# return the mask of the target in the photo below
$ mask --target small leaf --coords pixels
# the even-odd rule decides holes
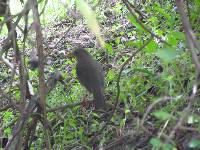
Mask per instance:
[[[200,141],[196,139],[191,140],[188,144],[188,146],[191,148],[198,148],[199,150],[200,146]]]
[[[155,3],[154,7],[153,5],[155,11],[156,10],[158,13],[159,11],[159,14],[163,15],[166,19],[170,21],[171,20],[171,16],[167,13],[165,12],[165,8],[164,10],[158,3]]]
[[[150,144],[155,148],[160,147],[161,143],[161,141],[160,140],[156,138],[152,138],[150,141]]]
[[[145,47],[144,51],[150,53],[157,51],[158,47],[157,43],[153,40]]]
[[[4,130],[4,134],[7,135],[11,135],[12,130],[10,129],[12,128],[7,128]]]
[[[169,63],[170,62],[174,59],[176,58],[177,54],[176,49],[172,47],[168,47],[168,48],[159,49],[157,53],[158,57],[160,57],[165,63]]]
[[[75,76],[76,76],[76,69],[74,67],[71,72],[72,75]]]
[[[107,44],[106,42],[105,47],[108,51],[108,53],[112,55],[114,52],[113,51],[112,44],[111,46],[108,42]]]
[[[13,116],[12,113],[13,112],[7,111],[4,113],[4,119],[8,120],[9,118]]]
[[[80,138],[82,139],[83,137],[84,128],[82,127],[80,127],[78,133]]]
[[[77,125],[75,120],[73,119],[69,119],[69,125],[73,127],[74,128],[76,128]]]
[[[199,122],[198,118],[193,115],[190,115],[188,118],[187,123],[190,124],[198,123]]]
[[[132,40],[128,41],[125,42],[125,46],[129,47],[133,47],[135,45],[134,41],[130,41]]]
[[[145,31],[137,21],[130,13],[127,17],[132,24],[139,30],[141,31]]]
[[[121,31],[119,34],[122,36],[125,35],[125,32]]]
[[[130,109],[126,109],[125,112],[126,115],[131,112]]]
[[[171,31],[167,36],[166,38],[168,43],[174,46],[177,46],[179,41],[182,40],[186,39],[185,38],[184,34],[180,32],[177,32]]]
[[[118,46],[120,42],[121,41],[119,37],[115,39],[115,42]]]
[[[125,126],[126,119],[122,119],[121,123],[120,121],[120,126],[121,128]]]
[[[109,70],[107,74],[108,81],[109,80],[114,80],[116,76],[115,72],[113,70]]]
[[[154,116],[162,120],[166,120],[171,118],[172,117],[171,114],[168,113],[164,111],[157,111],[153,113]]]

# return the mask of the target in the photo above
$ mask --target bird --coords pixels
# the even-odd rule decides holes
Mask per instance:
[[[104,74],[103,69],[100,63],[93,58],[84,48],[77,48],[77,49],[73,51],[73,55],[75,56],[77,61],[76,66],[76,71],[77,77],[81,85],[83,85],[89,92],[93,94],[93,103],[96,110],[105,108],[105,104],[104,85]]]

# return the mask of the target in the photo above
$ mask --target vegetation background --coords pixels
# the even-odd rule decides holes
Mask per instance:
[[[18,150],[23,149],[57,149],[61,150],[76,149],[128,150],[132,149],[159,150],[195,150],[200,149],[200,117],[199,88],[200,66],[199,56],[200,52],[200,0],[194,0],[37,0],[0,0],[0,134],[0,149]],[[86,91],[80,84],[76,78],[75,61],[69,54],[77,47],[82,47],[87,49],[95,59],[101,63],[105,72],[105,93],[108,109],[102,112],[95,111],[91,106],[92,96],[85,97]],[[3,2],[8,4],[2,8]]]

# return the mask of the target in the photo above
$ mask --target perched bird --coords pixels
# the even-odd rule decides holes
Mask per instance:
[[[94,59],[92,57],[86,50],[82,48],[77,48],[73,53],[77,60],[76,68],[77,76],[79,81],[89,92],[93,94],[93,101],[95,109],[101,109],[105,108],[105,104],[104,87],[104,76],[103,69],[100,63]]]

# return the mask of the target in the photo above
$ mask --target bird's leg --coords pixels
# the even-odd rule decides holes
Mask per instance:
[[[84,111],[86,111],[88,107],[88,101],[87,103],[88,99],[88,92],[86,90],[86,93],[84,97],[83,98],[82,104],[81,105],[81,109]]]

